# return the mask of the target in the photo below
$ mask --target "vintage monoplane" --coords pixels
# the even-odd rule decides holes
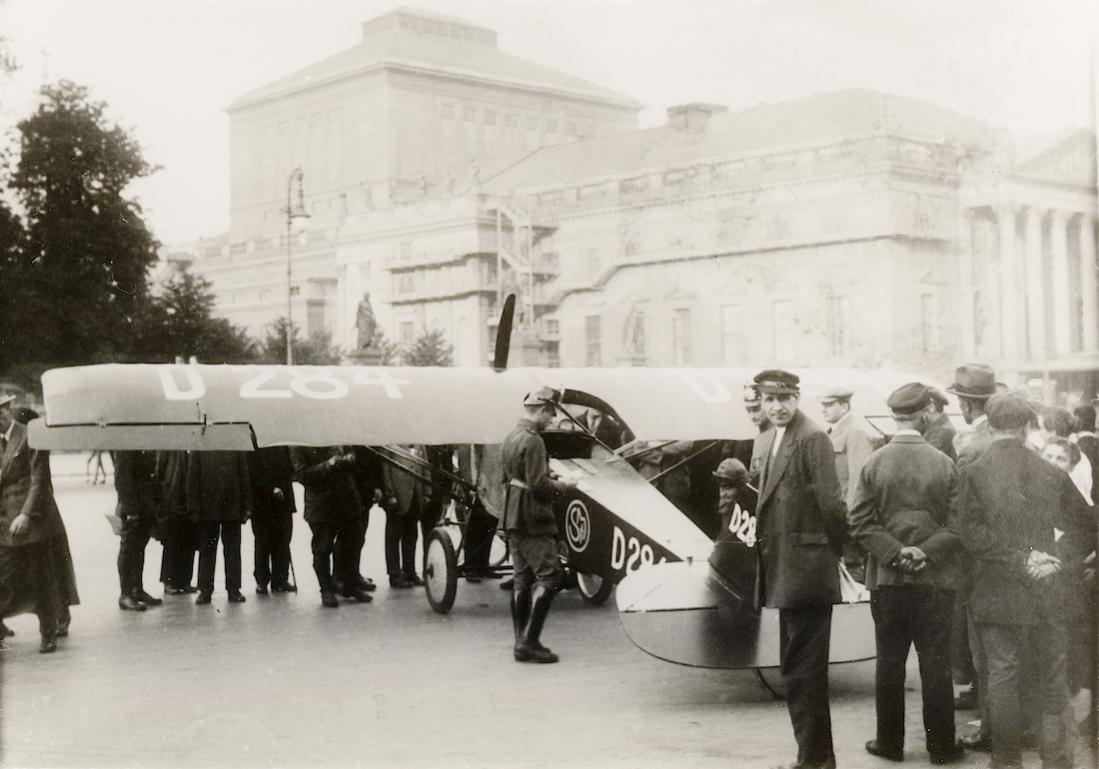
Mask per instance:
[[[554,472],[577,480],[576,490],[561,503],[558,513],[570,567],[585,598],[598,603],[620,582],[617,601],[625,631],[639,647],[658,657],[683,664],[731,668],[757,668],[777,665],[777,611],[752,609],[750,590],[707,564],[714,542],[634,469],[628,455],[640,442],[750,440],[756,430],[741,406],[741,393],[755,371],[744,369],[567,368],[457,368],[155,364],[85,366],[47,371],[42,377],[46,416],[30,425],[30,444],[45,449],[251,450],[272,445],[479,445],[470,484],[491,515],[499,512],[505,486],[494,447],[513,426],[524,394],[545,385],[560,392],[560,427],[546,436]],[[815,394],[840,381],[854,385],[856,402],[867,415],[885,415],[884,395],[912,376],[833,370],[803,371],[802,405],[812,418],[820,420]],[[461,565],[464,526],[450,517],[432,535],[425,566],[428,599],[437,611],[450,610]],[[873,630],[867,603],[863,599],[837,608],[831,661],[865,660],[873,656]],[[576,409],[598,411],[627,428],[634,441],[624,449],[606,445],[572,415]]]

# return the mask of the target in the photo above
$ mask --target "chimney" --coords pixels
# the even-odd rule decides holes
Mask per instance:
[[[672,128],[678,130],[690,129],[695,130],[701,130],[713,114],[728,112],[727,106],[714,103],[694,102],[685,104],[672,106],[667,109],[668,125]]]

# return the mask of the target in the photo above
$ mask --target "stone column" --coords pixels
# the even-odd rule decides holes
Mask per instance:
[[[1028,352],[1032,363],[1038,363],[1047,357],[1046,344],[1043,255],[1042,246],[1042,212],[1034,206],[1028,206],[1025,215],[1025,262],[1027,311],[1028,321]]]
[[[1001,346],[1001,352],[1004,359],[1014,366],[1019,362],[1021,349],[1020,318],[1019,279],[1015,248],[1015,208],[1009,204],[996,207],[999,247]]]
[[[1072,313],[1067,238],[1067,217],[1063,211],[1053,210],[1050,217],[1052,264],[1051,279],[1052,281],[1055,353],[1059,356],[1071,354],[1071,319]]]
[[[969,209],[963,209],[960,216],[958,243],[959,255],[959,274],[962,348],[967,360],[974,359],[976,355],[976,340],[974,294],[973,245],[972,227],[973,219]]]
[[[1097,271],[1098,270],[1095,234],[1095,220],[1090,213],[1082,213],[1079,220],[1080,271],[1082,302],[1082,347],[1085,352],[1099,352],[1099,291]]]

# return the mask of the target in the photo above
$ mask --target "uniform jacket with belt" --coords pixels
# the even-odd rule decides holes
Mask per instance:
[[[288,446],[273,446],[259,449],[248,453],[247,458],[252,491],[252,513],[255,519],[262,520],[289,515],[296,511],[296,504],[292,485],[293,471]],[[276,488],[282,492],[282,500],[275,495]]]
[[[923,434],[924,440],[930,445],[943,453],[953,461],[957,461],[957,454],[954,444],[956,432],[949,418],[944,414],[940,414],[937,418],[929,423]]]
[[[187,507],[191,518],[197,521],[231,523],[244,521],[251,511],[252,493],[246,453],[237,451],[193,451],[188,456],[187,483]]]
[[[1096,533],[1095,520],[1067,474],[1033,454],[1018,439],[1006,438],[993,441],[986,451],[962,470],[957,508],[962,538],[974,560],[972,589],[969,607],[975,622],[1016,625],[1065,620],[1072,565],[1080,560],[1082,553],[1069,550],[1067,543],[1094,545]],[[1037,582],[1026,574],[1026,560],[1033,549],[1062,558],[1062,572]],[[1064,532],[1059,538],[1054,529]]]
[[[17,547],[42,541],[63,531],[59,512],[53,494],[48,452],[31,449],[27,441],[26,427],[18,422],[13,422],[10,438],[0,460],[0,545]],[[10,525],[19,514],[26,514],[31,523],[23,534],[17,536],[10,534]]]
[[[552,505],[553,501],[562,497],[566,490],[566,485],[550,477],[545,444],[532,421],[524,418],[519,420],[517,425],[506,438],[502,447],[502,457],[506,481],[509,485],[503,523],[504,530],[526,535],[557,535],[556,520]]]
[[[927,585],[954,590],[962,586],[961,540],[951,513],[958,487],[957,472],[952,460],[914,433],[898,433],[888,445],[874,452],[864,466],[856,485],[855,504],[848,514],[849,532],[869,554],[866,585],[871,590],[884,585]],[[913,575],[891,566],[903,546],[918,546],[928,557],[925,567]]]
[[[340,446],[320,447],[292,446],[290,452],[294,476],[305,488],[304,518],[308,523],[334,521],[359,515],[362,505],[353,476],[353,468],[341,464],[334,468],[327,462],[330,458],[342,455],[344,450]]]
[[[841,552],[846,533],[846,507],[840,492],[831,442],[827,434],[798,410],[789,423],[776,455],[771,457],[776,431],[773,426],[759,436],[763,458],[762,483],[757,508],[757,537],[760,562],[756,601],[769,607],[788,608],[837,603],[841,600],[837,554]]]
[[[138,517],[153,519],[159,515],[160,489],[157,480],[157,460],[155,451],[112,451],[115,477],[114,481],[118,499],[119,513],[121,518]]]
[[[841,494],[849,509],[853,506],[859,473],[872,452],[883,444],[880,437],[865,419],[860,416],[849,413],[829,428],[828,433],[832,445]]]

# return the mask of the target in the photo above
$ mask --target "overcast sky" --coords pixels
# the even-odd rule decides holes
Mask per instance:
[[[734,109],[852,87],[867,87],[936,102],[1026,135],[1094,123],[1092,63],[1096,16],[1092,0],[701,0],[355,0],[0,0],[0,35],[8,38],[22,70],[0,84],[0,126],[5,130],[32,111],[42,80],[72,79],[90,87],[94,96],[108,103],[111,117],[134,131],[148,158],[163,169],[134,187],[157,237],[170,244],[220,233],[228,228],[228,120],[224,110],[234,97],[357,43],[362,22],[401,4],[458,16],[499,31],[500,48],[633,96],[644,104],[643,125],[660,123],[667,105],[697,100],[722,102]]]

